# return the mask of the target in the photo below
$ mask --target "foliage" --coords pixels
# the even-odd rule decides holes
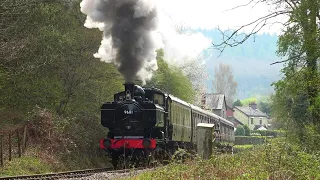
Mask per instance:
[[[225,154],[216,156],[215,154],[208,160],[197,159],[188,161],[183,164],[172,163],[166,166],[153,171],[148,171],[139,175],[135,178],[130,179],[159,179],[163,180],[170,179],[291,179],[320,179],[319,169],[320,163],[319,152],[309,153],[304,152],[302,148],[284,141],[277,140],[270,143],[253,147],[233,155]]]
[[[245,144],[247,145],[235,145],[233,146],[234,150],[234,153],[238,153],[243,151],[247,151],[250,150],[254,148],[254,145],[250,144]]]
[[[88,110],[96,112],[103,100],[112,98],[112,93],[120,89],[121,78],[108,78],[118,74],[113,66],[94,59],[92,55],[99,44],[101,39],[100,35],[83,27],[85,17],[81,15],[79,8],[78,1],[76,1],[65,4],[59,1],[44,2],[41,1],[37,4],[30,3],[30,7],[26,5],[21,7],[25,11],[27,15],[21,14],[26,21],[26,28],[22,31],[13,30],[18,32],[17,36],[27,37],[32,36],[26,40],[29,44],[19,56],[23,61],[19,59],[9,61],[10,63],[2,64],[5,68],[8,79],[2,84],[0,105],[5,108],[25,113],[32,110],[36,105],[54,110],[61,115],[73,114],[79,111]],[[20,46],[12,39],[8,37],[8,44]],[[19,61],[20,66],[16,66],[16,61]],[[7,8],[14,8],[14,4]],[[15,26],[11,28],[19,28]]]
[[[226,98],[227,102],[233,102],[234,100],[234,96],[236,95],[237,87],[238,84],[237,83],[234,79],[233,72],[231,65],[225,64],[224,65],[221,61],[219,65],[219,66],[214,68],[214,72],[213,87],[214,88],[213,92],[217,93],[221,93],[226,95]]]
[[[272,97],[273,103],[273,109],[276,120],[282,124],[282,128],[288,129],[291,138],[297,140],[303,144],[307,143],[306,135],[309,130],[305,127],[314,126],[319,129],[320,127],[320,121],[319,104],[318,100],[320,95],[319,92],[320,87],[319,72],[319,67],[318,63],[320,55],[320,44],[318,40],[320,36],[320,28],[317,23],[320,19],[319,13],[320,3],[316,1],[308,0],[304,1],[301,1],[291,8],[290,18],[288,24],[285,28],[284,34],[280,36],[278,44],[278,55],[286,58],[283,70],[284,78],[276,83],[273,84],[277,93]]]
[[[82,27],[85,17],[80,11],[79,1],[66,2],[58,0],[48,1],[12,1],[1,2],[1,8],[6,9],[4,16],[8,29],[4,32],[6,44],[1,47],[5,57],[0,60],[0,113],[1,123],[14,124],[30,119],[29,138],[30,146],[40,146],[40,149],[48,155],[53,156],[64,164],[64,170],[71,169],[102,167],[106,167],[106,159],[101,158],[101,153],[98,142],[100,138],[105,136],[106,130],[100,125],[99,116],[100,107],[102,103],[113,99],[113,94],[123,89],[123,80],[115,68],[111,65],[93,58],[93,54],[100,44],[101,38],[100,32]]]
[[[253,130],[252,132],[251,130],[251,135],[254,133],[260,134],[262,136],[268,136],[279,137],[283,137],[285,135],[285,131],[277,130]]]
[[[253,102],[257,103],[258,107],[259,110],[265,113],[270,116],[271,114],[271,104],[269,96],[264,96],[262,97],[252,97],[241,100],[238,100],[234,102],[235,105],[235,102],[237,106],[249,106],[249,104]]]
[[[236,106],[243,106],[241,101],[238,99],[233,103],[233,107]]]
[[[192,82],[185,76],[183,74],[179,68],[173,66],[169,66],[164,60],[164,54],[163,50],[158,50],[157,55],[158,70],[156,72],[152,78],[146,85],[148,87],[153,86],[160,89],[181,99],[186,101],[189,102],[193,103],[195,93],[193,89]]]
[[[289,136],[303,144],[308,144],[306,136],[309,132],[307,127],[312,126],[317,129],[319,134],[320,124],[320,114],[319,110],[320,106],[320,70],[319,66],[320,50],[320,27],[319,25],[320,17],[319,13],[320,9],[320,4],[318,0],[290,1],[274,1],[256,0],[248,2],[248,5],[263,3],[272,6],[270,13],[262,17],[258,17],[250,23],[241,26],[230,34],[230,35],[223,33],[223,42],[213,45],[222,51],[228,46],[232,47],[237,46],[243,43],[258,32],[267,25],[269,21],[275,20],[274,23],[276,23],[278,16],[287,16],[288,20],[283,24],[283,29],[278,42],[277,55],[285,59],[271,64],[284,63],[282,70],[283,78],[277,82],[273,84],[276,92],[272,99],[272,114],[275,118],[275,122],[282,128],[288,130]],[[251,33],[247,34],[239,33],[245,28],[249,26],[253,27]]]
[[[1,47],[1,52],[4,56],[0,60],[0,124],[18,124],[24,121],[30,120],[29,137],[30,146],[39,146],[39,152],[51,157],[59,162],[58,169],[68,170],[85,168],[104,167],[109,166],[104,153],[99,147],[99,140],[105,136],[107,131],[100,123],[100,107],[102,103],[113,100],[113,94],[123,90],[123,78],[114,66],[94,58],[94,54],[101,42],[101,33],[97,30],[88,29],[83,26],[86,17],[80,11],[80,0],[68,1],[54,0],[50,1],[44,0],[23,0],[19,1],[5,0],[0,6],[4,23],[3,31],[4,43]],[[164,90],[189,102],[193,100],[194,91],[191,81],[177,67],[170,67],[163,59],[163,51],[158,53],[158,70],[151,85]],[[46,155],[40,158],[45,159]]]
[[[61,132],[63,135],[64,147],[58,154],[60,158],[64,165],[64,169],[71,170],[83,169],[94,168],[100,168],[110,166],[108,163],[108,159],[105,155],[105,152],[99,148],[99,142],[101,138],[105,137],[107,131],[102,125],[101,127],[99,116],[95,115],[91,115],[84,112],[73,118],[59,118],[59,124],[55,125],[60,128],[58,129],[57,127],[56,132]]]
[[[244,126],[238,125],[236,131],[235,132],[235,136],[244,136],[245,135],[245,131],[243,127]]]
[[[256,97],[252,97],[248,98],[241,100],[241,104],[244,106],[249,106],[249,104],[253,102],[257,103],[257,101],[258,101]]]
[[[269,103],[264,102],[260,101],[259,103],[258,101],[258,109],[263,112],[267,114],[269,117],[271,114],[271,104]]]
[[[250,136],[250,130],[248,126],[249,125],[244,124],[246,125],[243,125],[244,130],[245,132],[245,136]]]
[[[9,176],[13,176],[31,174],[35,174],[48,173],[52,171],[52,169],[49,164],[42,161],[39,157],[33,156],[24,156],[20,158],[16,158],[9,162],[3,167],[1,168],[0,166],[0,177]]]
[[[250,144],[254,145],[266,143],[265,142],[266,137],[260,136],[235,136],[235,145],[245,145]]]

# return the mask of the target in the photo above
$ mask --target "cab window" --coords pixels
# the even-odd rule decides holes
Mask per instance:
[[[164,96],[160,94],[154,94],[153,100],[155,104],[158,104],[162,106],[164,105]]]

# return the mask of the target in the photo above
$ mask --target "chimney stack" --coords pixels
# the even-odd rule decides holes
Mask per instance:
[[[127,82],[123,84],[125,87],[126,100],[130,100],[133,99],[134,95],[134,92],[135,84],[131,82]],[[128,93],[130,93],[130,97],[129,95],[127,96]]]
[[[257,109],[257,104],[255,102],[251,102],[250,104],[249,102],[249,107],[255,110]]]

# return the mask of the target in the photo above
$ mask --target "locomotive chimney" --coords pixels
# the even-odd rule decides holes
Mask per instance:
[[[125,90],[126,100],[130,100],[133,99],[134,95],[134,88],[135,84],[131,82],[126,82],[125,84],[124,82]]]

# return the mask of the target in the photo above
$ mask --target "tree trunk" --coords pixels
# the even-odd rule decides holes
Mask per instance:
[[[301,22],[303,28],[304,34],[304,45],[306,49],[307,71],[306,77],[307,85],[307,91],[310,104],[311,107],[315,105],[319,90],[318,89],[316,83],[318,77],[317,62],[318,57],[317,52],[317,21],[316,23],[317,15],[318,11],[317,0],[307,0],[309,1],[305,1],[306,5],[304,11],[306,18],[301,19],[305,22]],[[311,114],[312,122],[316,125],[320,124],[319,123],[319,117],[315,111],[316,110],[312,110]]]

